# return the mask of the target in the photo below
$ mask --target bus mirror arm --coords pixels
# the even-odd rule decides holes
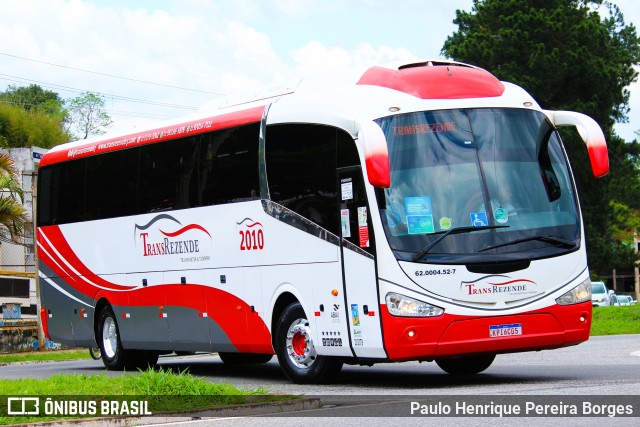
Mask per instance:
[[[372,121],[366,120],[358,121],[359,126],[358,135],[358,139],[363,149],[368,180],[373,187],[386,188],[390,187],[390,170],[388,150],[386,140],[384,133],[378,124]]]
[[[587,146],[588,152],[593,173],[595,177],[599,178],[605,176],[609,171],[609,164],[607,147],[604,135],[600,127],[595,120],[590,117],[580,113],[567,111],[555,111],[545,110],[545,113],[556,127],[569,126],[574,126]]]

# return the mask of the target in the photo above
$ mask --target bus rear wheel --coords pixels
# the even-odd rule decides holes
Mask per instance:
[[[110,370],[121,370],[125,369],[132,370],[154,366],[157,362],[159,353],[145,350],[125,350],[122,346],[115,314],[110,306],[105,306],[100,313],[97,331],[97,342],[99,346],[103,362],[106,368]]]
[[[315,348],[308,320],[300,303],[296,302],[286,307],[279,318],[275,332],[275,338],[274,345],[279,363],[286,376],[295,383],[319,383],[326,382],[338,374],[342,367],[342,362],[334,357],[318,355]]]
[[[219,352],[218,354],[222,361],[227,365],[257,364],[267,363],[272,359],[273,355],[265,354],[239,353]]]
[[[495,354],[488,355],[475,356],[447,359],[437,359],[436,362],[439,367],[446,372],[453,375],[471,375],[479,373],[487,369],[493,362],[495,358]]]
[[[108,370],[120,370],[124,369],[126,360],[126,353],[122,346],[119,336],[119,332],[114,312],[110,306],[106,306],[101,310],[98,322],[96,342],[100,348],[103,363]]]

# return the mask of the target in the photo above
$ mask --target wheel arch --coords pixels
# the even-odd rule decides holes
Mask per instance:
[[[300,302],[298,297],[292,293],[288,291],[283,291],[277,298],[273,306],[270,325],[271,331],[272,344],[275,349],[275,333],[277,325],[279,319],[286,307],[296,302]]]
[[[100,297],[97,301],[95,305],[93,324],[94,338],[94,339],[97,338],[97,334],[98,330],[98,321],[101,313],[103,309],[107,306],[111,306],[110,302],[108,301],[106,297]]]

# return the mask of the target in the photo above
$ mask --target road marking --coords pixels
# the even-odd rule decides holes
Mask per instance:
[[[631,356],[640,357],[640,351],[635,351],[637,352],[633,352],[630,354]]]

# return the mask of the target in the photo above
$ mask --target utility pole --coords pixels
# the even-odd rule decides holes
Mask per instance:
[[[640,282],[639,277],[640,261],[636,261],[633,268],[634,270],[634,283],[635,299],[636,301],[640,300]],[[636,230],[634,237],[634,247],[636,255],[640,252],[640,241]]]
[[[36,228],[37,200],[38,200],[37,187],[37,179],[38,175],[37,170],[40,159],[47,150],[36,147],[32,147],[32,155],[33,167],[31,183],[32,187],[32,215],[34,232],[33,233],[34,254],[35,276],[35,280],[37,304],[37,325],[38,347],[39,350],[44,350],[46,347],[46,338],[43,330],[41,308],[41,296],[40,281],[38,271],[37,226]]]

